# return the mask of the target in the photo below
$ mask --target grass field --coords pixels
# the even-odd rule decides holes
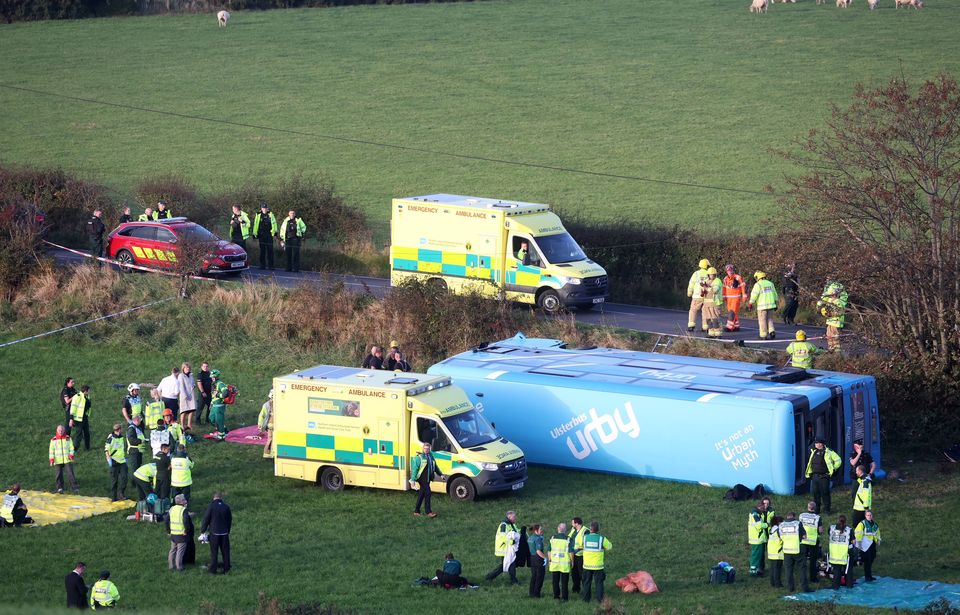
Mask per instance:
[[[362,141],[618,175],[759,191],[769,184],[781,188],[783,174],[793,170],[768,152],[824,122],[831,102],[846,105],[857,80],[874,86],[902,73],[915,82],[960,66],[960,3],[931,0],[923,11],[895,10],[889,0],[871,13],[862,1],[846,11],[804,0],[794,5],[775,5],[766,16],[747,13],[748,0],[601,0],[532,0],[235,13],[227,29],[217,29],[212,14],[13,24],[0,27],[0,83],[52,93],[285,130],[333,136],[336,140],[207,122],[77,101],[0,87],[0,161],[64,166],[111,185],[122,195],[145,174],[178,173],[209,189],[239,184],[248,177],[271,179],[298,169],[323,172],[376,221],[385,222],[391,196],[451,192],[549,202],[599,219],[620,215],[671,224],[759,232],[774,200],[769,196],[580,174],[369,145]]]
[[[233,542],[234,569],[229,576],[212,578],[193,568],[181,576],[166,571],[167,538],[159,526],[126,522],[116,513],[72,523],[3,533],[5,599],[0,613],[62,605],[62,578],[78,558],[87,561],[90,574],[109,567],[127,609],[160,612],[252,612],[261,592],[285,605],[324,604],[360,613],[592,613],[594,609],[576,601],[556,609],[550,597],[538,603],[525,597],[525,587],[510,588],[501,581],[471,593],[410,587],[411,580],[431,573],[451,549],[463,562],[466,577],[476,581],[493,566],[492,545],[495,526],[506,509],[518,509],[521,523],[553,525],[574,515],[600,520],[615,547],[608,557],[608,590],[628,613],[681,613],[812,612],[787,605],[765,580],[747,579],[746,515],[751,505],[723,503],[723,489],[532,467],[528,486],[521,493],[458,506],[439,495],[434,501],[440,516],[433,520],[411,518],[413,494],[360,489],[330,495],[307,483],[275,478],[259,447],[203,441],[189,448],[196,461],[193,509],[201,513],[214,490],[223,489],[235,515]],[[227,314],[214,305],[171,302],[126,319],[0,349],[0,414],[6,420],[0,434],[0,485],[20,481],[26,489],[53,490],[55,475],[46,462],[46,444],[62,414],[56,397],[66,375],[93,386],[92,452],[80,452],[77,473],[84,495],[107,495],[110,479],[99,448],[109,428],[120,416],[121,393],[108,385],[159,380],[173,363],[207,360],[242,390],[238,404],[227,412],[229,427],[253,423],[272,376],[323,362],[350,364],[358,359],[338,347],[306,352],[278,338],[248,337],[214,324]],[[885,539],[877,563],[877,574],[960,583],[960,539],[953,529],[960,521],[960,473],[938,471],[935,451],[918,452],[909,462],[905,452],[885,452],[883,466],[903,472],[907,482],[885,481],[878,486],[875,506]],[[613,580],[635,569],[649,570],[663,591],[654,596],[614,594]],[[111,291],[116,296],[152,298],[166,293],[162,283],[141,276],[124,278]],[[743,577],[732,588],[706,585],[708,568],[720,560],[732,561]],[[52,313],[80,320],[82,304],[67,296],[51,299]],[[53,322],[18,323],[7,318],[2,329],[3,340],[13,339],[17,331],[51,327]],[[803,497],[774,497],[777,511],[801,510]],[[197,563],[207,563],[207,553],[201,546]],[[861,612],[837,608],[836,613]]]

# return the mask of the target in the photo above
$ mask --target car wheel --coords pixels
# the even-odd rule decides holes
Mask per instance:
[[[455,501],[462,502],[473,501],[476,496],[476,489],[472,481],[468,477],[460,476],[452,481],[449,488],[449,496]]]
[[[344,482],[342,473],[337,467],[325,467],[321,472],[320,479],[320,483],[323,488],[329,491],[334,492],[342,491],[344,487]]]
[[[134,270],[129,266],[136,264],[133,254],[126,250],[120,250],[117,254],[115,260],[117,260],[119,264],[118,266],[120,270],[125,273],[129,273]]]
[[[550,288],[541,292],[537,299],[537,306],[545,312],[549,314],[554,314],[560,311],[562,305],[558,293]]]

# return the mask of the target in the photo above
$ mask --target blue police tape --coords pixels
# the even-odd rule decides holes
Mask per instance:
[[[16,340],[0,344],[0,348],[2,348],[23,342],[43,337],[96,322],[116,317],[169,301],[176,297],[170,297],[168,298],[159,300],[146,304],[128,309],[115,313],[103,316],[83,322],[70,325],[53,330]]]

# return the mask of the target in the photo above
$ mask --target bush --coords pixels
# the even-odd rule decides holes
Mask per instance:
[[[196,189],[190,184],[188,180],[178,175],[166,175],[142,179],[135,189],[135,204],[131,205],[134,219],[148,207],[155,211],[159,200],[165,200],[171,215],[176,217],[185,216],[206,226],[212,213],[202,202]],[[123,207],[121,206],[114,220],[118,220]]]
[[[11,300],[20,286],[25,282],[39,264],[39,256],[42,251],[40,244],[42,229],[34,219],[35,210],[30,204],[15,195],[10,195],[0,192],[0,294],[5,302]]]
[[[46,222],[51,240],[59,242],[86,243],[85,223],[95,209],[111,212],[111,201],[104,187],[69,175],[62,169],[39,169],[0,165],[0,195],[6,195],[7,199],[18,198],[34,205],[46,214]]]

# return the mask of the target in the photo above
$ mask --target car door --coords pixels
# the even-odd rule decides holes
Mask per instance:
[[[156,266],[156,259],[154,249],[156,246],[156,228],[152,226],[137,226],[129,231],[130,240],[128,244],[129,248],[133,253],[137,264],[145,266]]]
[[[169,268],[175,267],[177,261],[176,248],[177,239],[174,233],[170,229],[159,227],[155,227],[156,233],[156,244],[154,248],[154,252],[158,266]]]

